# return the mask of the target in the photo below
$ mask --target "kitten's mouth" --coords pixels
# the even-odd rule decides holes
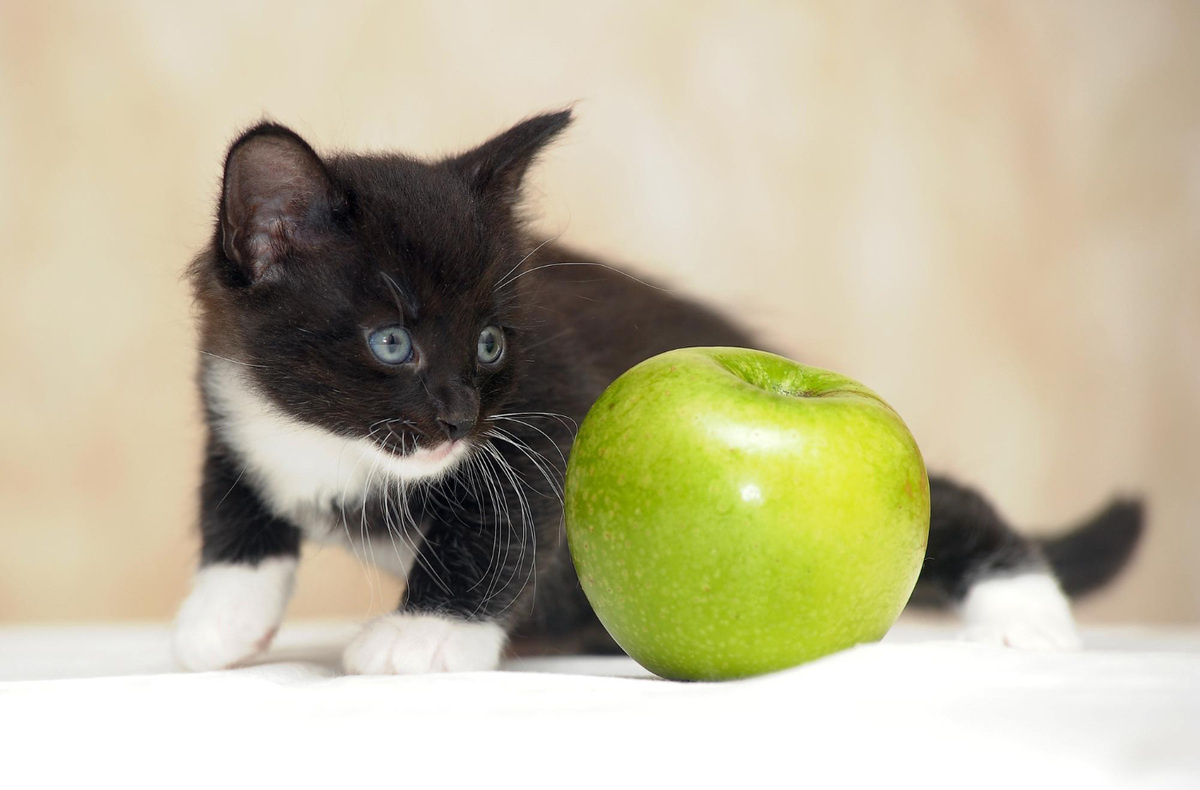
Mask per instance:
[[[431,447],[420,446],[413,442],[386,442],[381,446],[389,455],[396,459],[410,459],[414,461],[429,462],[441,462],[466,449],[467,442],[459,440],[444,441]]]
[[[430,446],[423,446],[420,442],[427,437],[411,432],[402,432],[390,429],[381,441],[376,441],[376,446],[394,459],[409,459],[422,462],[439,462],[444,461],[456,455],[460,455],[469,449],[469,443],[464,438],[444,440]]]
[[[438,478],[456,466],[470,451],[470,445],[467,441],[461,439],[450,441],[444,441],[433,447],[410,447],[406,452],[402,447],[390,446],[383,448],[376,446],[377,451],[382,449],[384,454],[380,457],[384,469],[400,478],[412,480],[421,479]]]
[[[440,444],[432,448],[424,448],[418,447],[406,456],[415,460],[434,462],[438,462],[443,461],[456,452],[457,448],[465,443],[460,440],[452,440]]]

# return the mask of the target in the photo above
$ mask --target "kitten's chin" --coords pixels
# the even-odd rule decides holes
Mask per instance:
[[[444,475],[456,466],[471,451],[468,442],[461,440],[445,442],[432,448],[419,448],[403,455],[376,449],[382,467],[394,475],[404,480],[435,479]]]

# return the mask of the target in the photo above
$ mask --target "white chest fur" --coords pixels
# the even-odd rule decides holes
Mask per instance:
[[[443,475],[465,455],[467,448],[459,442],[449,453],[435,459],[425,450],[401,458],[385,451],[365,437],[344,437],[287,415],[256,390],[246,371],[234,362],[214,358],[206,370],[203,384],[209,403],[217,417],[214,428],[245,464],[246,471],[274,513],[297,524],[311,540],[338,540],[354,534],[357,524],[358,507],[368,496],[386,489],[396,494],[406,484]]]

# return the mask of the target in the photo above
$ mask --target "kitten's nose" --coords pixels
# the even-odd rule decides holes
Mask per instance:
[[[470,387],[452,384],[434,389],[437,419],[438,424],[449,440],[454,441],[460,439],[473,429],[478,419],[480,408],[479,392]]]
[[[451,441],[458,440],[469,432],[474,424],[474,419],[466,416],[456,416],[452,415],[447,417],[438,419],[438,422],[446,435]]]

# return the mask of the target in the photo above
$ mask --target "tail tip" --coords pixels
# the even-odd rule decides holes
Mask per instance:
[[[1146,507],[1144,500],[1140,497],[1130,496],[1123,496],[1114,499],[1100,516],[1096,520],[1108,532],[1114,543],[1126,545],[1131,552],[1139,540],[1144,530]]]
[[[1072,597],[1083,596],[1104,586],[1120,573],[1132,558],[1143,535],[1147,508],[1143,499],[1135,496],[1121,496],[1110,502],[1101,512],[1075,531],[1046,543],[1044,549],[1065,591]]]

